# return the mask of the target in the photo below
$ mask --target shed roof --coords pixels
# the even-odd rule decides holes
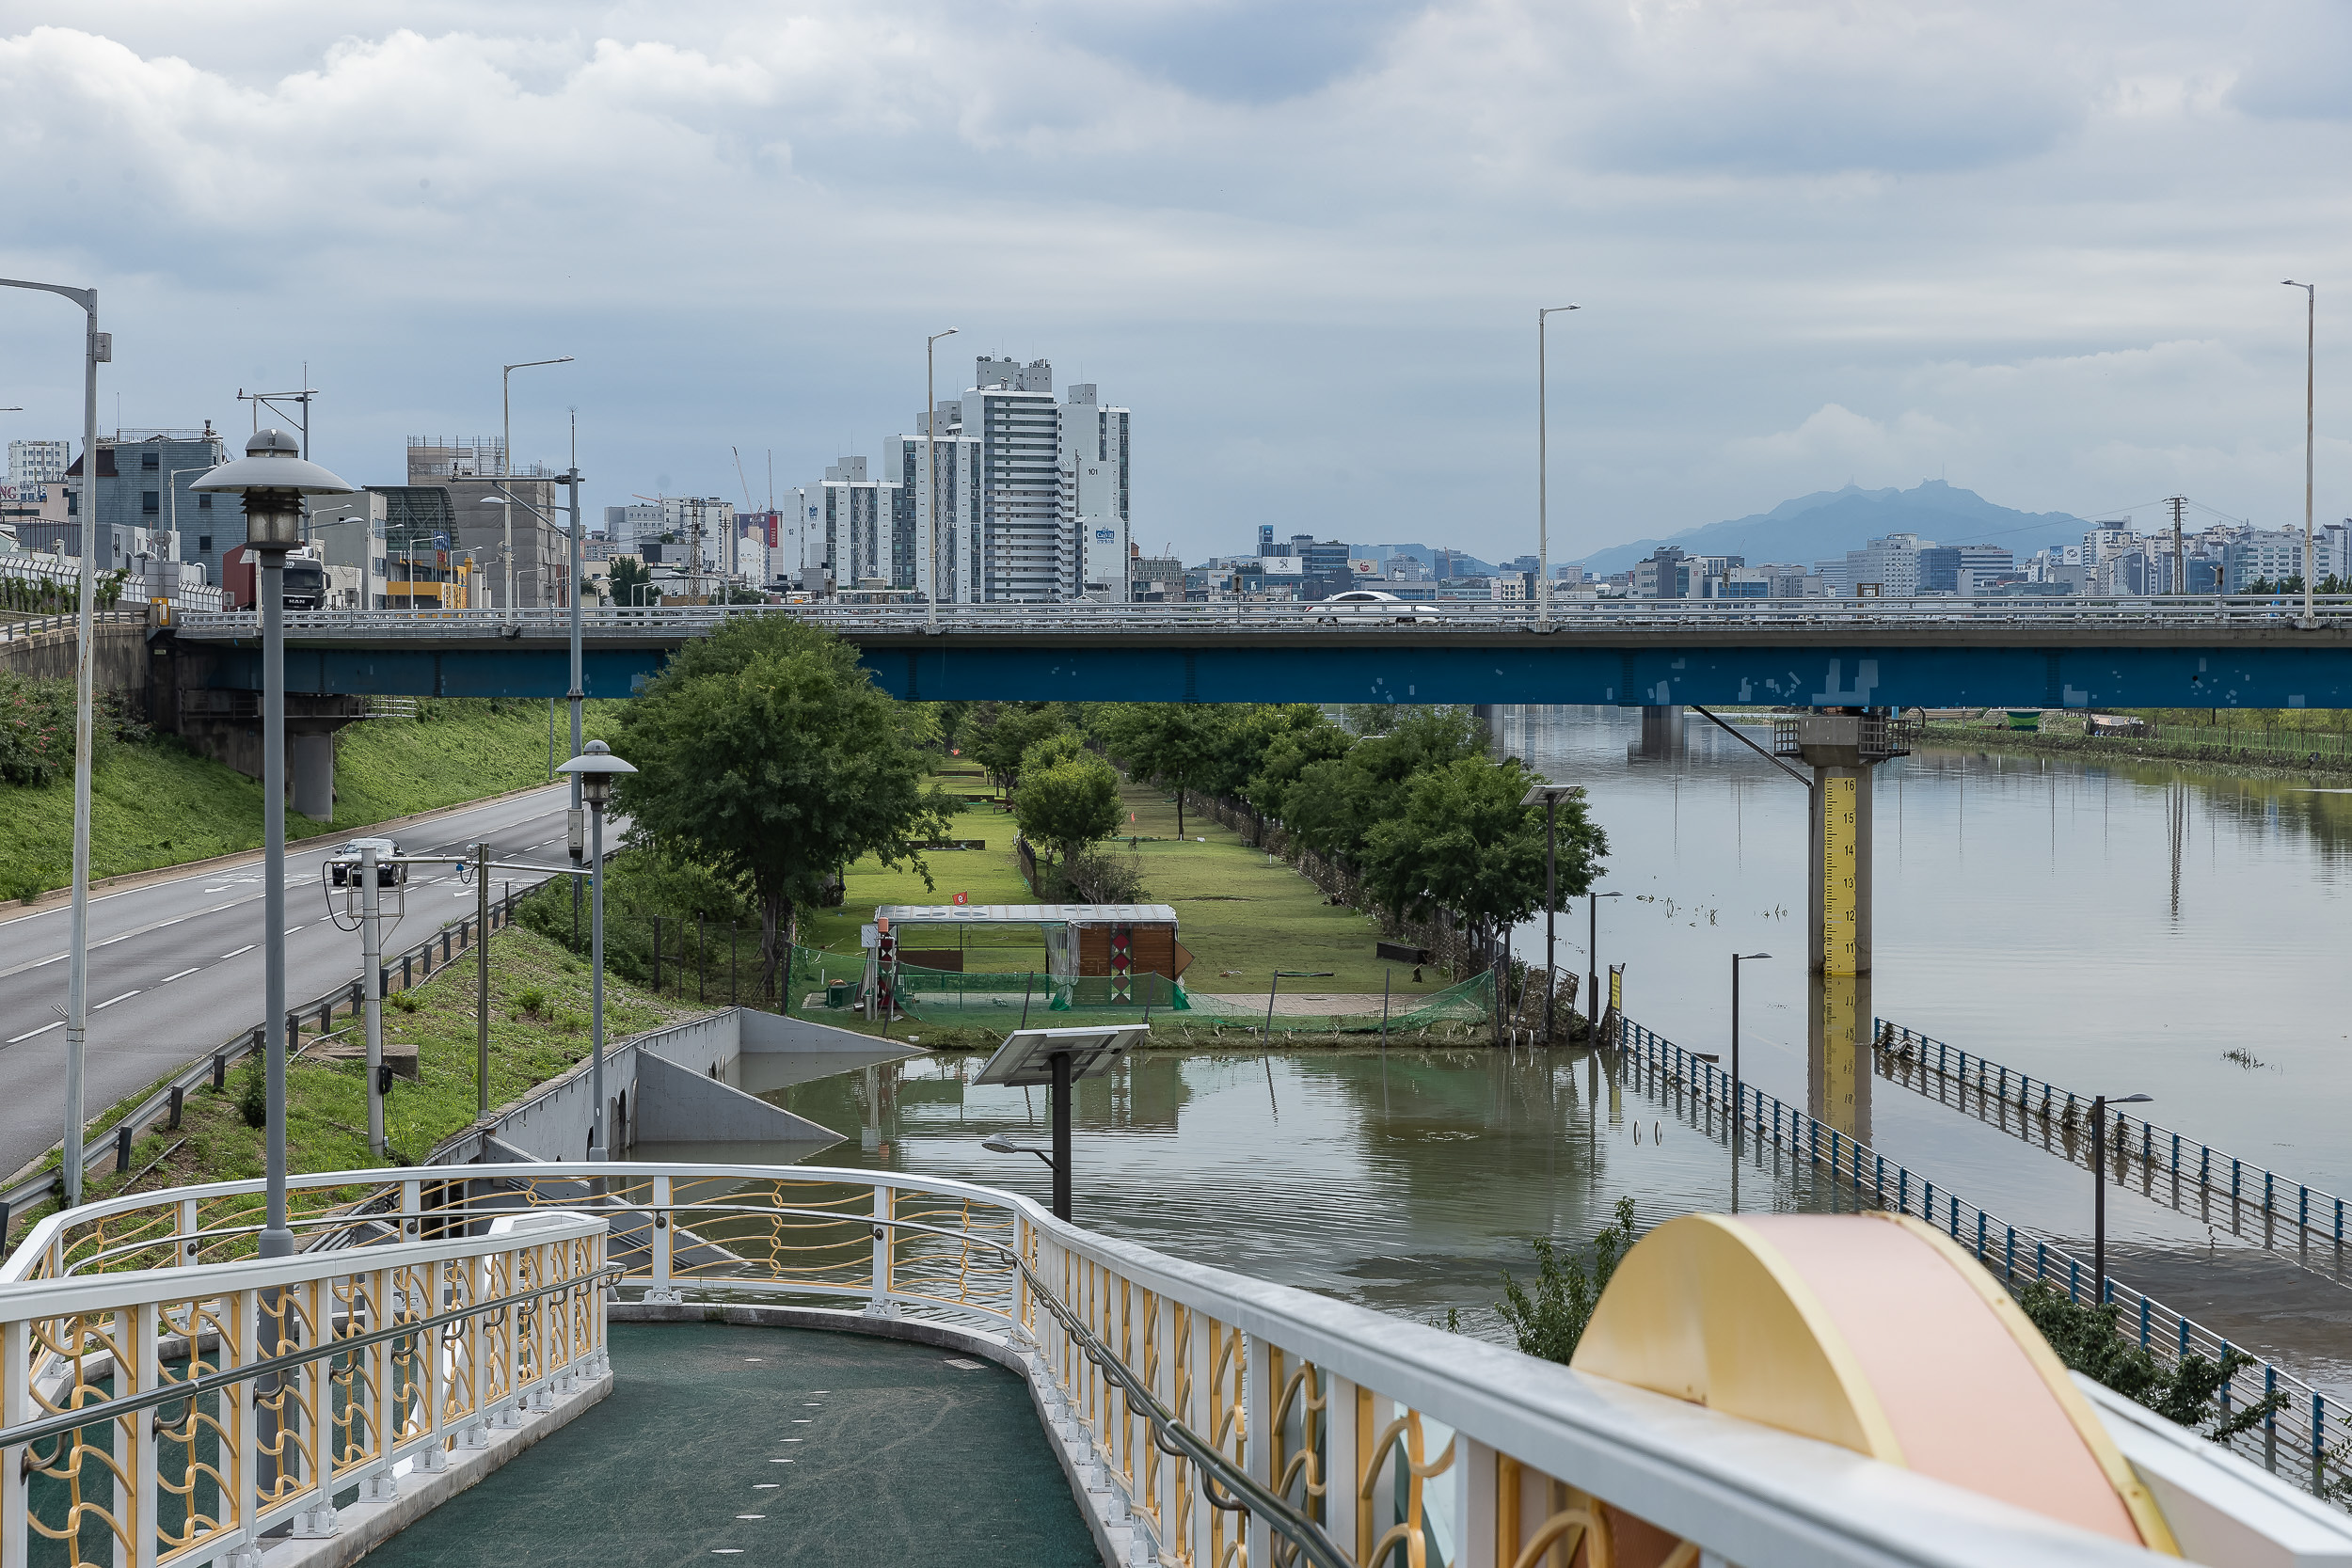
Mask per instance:
[[[1076,904],[984,905],[883,906],[876,908],[877,920],[888,920],[894,925],[986,925],[1038,924],[1095,925],[1112,924],[1177,925],[1177,915],[1172,907],[1165,904],[1086,905]]]

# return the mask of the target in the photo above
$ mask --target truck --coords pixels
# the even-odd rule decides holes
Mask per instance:
[[[326,605],[327,577],[323,552],[317,546],[301,546],[286,553],[281,589],[281,604],[288,610],[317,610]],[[246,610],[257,609],[259,596],[257,551],[242,544],[225,552],[222,558],[223,586],[235,609]]]

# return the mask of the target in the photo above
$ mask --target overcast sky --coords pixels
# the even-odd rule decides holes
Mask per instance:
[[[496,433],[500,362],[573,354],[577,363],[515,374],[516,457],[561,462],[573,407],[593,506],[660,491],[744,497],[728,449],[739,448],[755,500],[844,453],[873,455],[922,406],[925,334],[942,329],[942,395],[967,385],[975,352],[1041,357],[1135,411],[1136,541],[1192,558],[1248,548],[1256,524],[1367,543],[1419,539],[1502,556],[1535,547],[1535,307],[1581,303],[1552,321],[1553,557],[1746,513],[1813,489],[1947,478],[2007,505],[2109,515],[2174,492],[2273,527],[2301,518],[2303,295],[2280,278],[2319,282],[2319,515],[2351,510],[2352,304],[2329,261],[2352,241],[2352,9],[2339,4],[1796,4],[1682,0],[1391,4],[1385,0],[1078,0],[632,5],[0,1],[0,276],[98,283],[118,354],[102,379],[102,426],[247,425],[236,390],[318,386],[314,454],[354,482],[398,482],[406,435]],[[0,290],[1,436],[78,435],[78,326],[64,302]]]

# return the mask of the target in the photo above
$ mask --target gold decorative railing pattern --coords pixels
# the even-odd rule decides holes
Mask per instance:
[[[564,1372],[602,1372],[605,1226],[554,1222],[501,1234],[203,1267],[46,1277],[0,1298],[0,1428],[22,1438],[0,1449],[0,1565],[59,1561],[74,1568],[209,1561],[251,1548],[262,1531],[290,1518],[315,1530],[337,1488],[387,1484],[398,1461],[438,1470],[454,1449],[486,1442],[485,1424],[518,1423],[512,1401],[539,1393]],[[138,1233],[112,1217],[71,1232],[87,1242]],[[186,1250],[167,1231],[109,1259]],[[246,1216],[231,1205],[219,1217],[235,1229]]]
[[[206,1395],[29,1446],[34,1483],[9,1494],[33,1534],[80,1541],[73,1561],[141,1560],[132,1542],[151,1531],[151,1560],[218,1551],[222,1541],[406,1449],[441,1445],[602,1348],[601,1291],[560,1291],[608,1268],[626,1296],[810,1304],[882,1315],[915,1315],[999,1340],[1027,1366],[1050,1424],[1088,1482],[1173,1568],[1692,1568],[1708,1535],[1734,1522],[1747,1568],[1812,1560],[1849,1521],[1799,1486],[1750,1481],[1757,1445],[1797,1445],[1783,1474],[1809,1473],[1820,1446],[1350,1306],[1168,1258],[1057,1222],[1027,1199],[954,1180],[827,1168],[559,1164],[299,1178],[296,1231],[342,1260],[341,1281],[293,1288],[276,1317],[258,1292],[182,1291],[176,1301],[9,1322],[0,1386],[8,1426],[113,1398],[113,1368],[133,1366],[132,1390],[253,1363],[284,1328],[297,1343],[459,1314],[440,1329],[387,1338],[290,1372],[280,1387]],[[157,1258],[236,1258],[249,1251],[259,1196],[245,1184],[95,1204],[40,1226],[6,1274],[87,1291]],[[1984,1552],[1847,1553],[1849,1561],[2115,1562],[2080,1538],[1988,1536]],[[568,1210],[601,1217],[592,1243],[500,1247],[464,1238],[496,1214],[531,1217]],[[411,1246],[477,1249],[458,1260],[398,1257]],[[1627,1476],[1650,1476],[1642,1511],[1621,1500]],[[1692,1450],[1708,1439],[1737,1448],[1737,1461]]]

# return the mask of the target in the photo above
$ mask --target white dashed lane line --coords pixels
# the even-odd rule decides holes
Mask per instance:
[[[65,1026],[63,1022],[59,1021],[11,1037],[3,1043],[10,1045]]]
[[[164,977],[158,984],[169,983],[183,977],[199,972],[201,966],[196,966]]]
[[[111,1006],[116,1003],[142,993],[140,990],[135,990],[92,1006],[89,1010],[93,1012]]]
[[[253,951],[256,944],[248,944],[245,946],[221,956],[223,960],[233,958],[248,952]]]

